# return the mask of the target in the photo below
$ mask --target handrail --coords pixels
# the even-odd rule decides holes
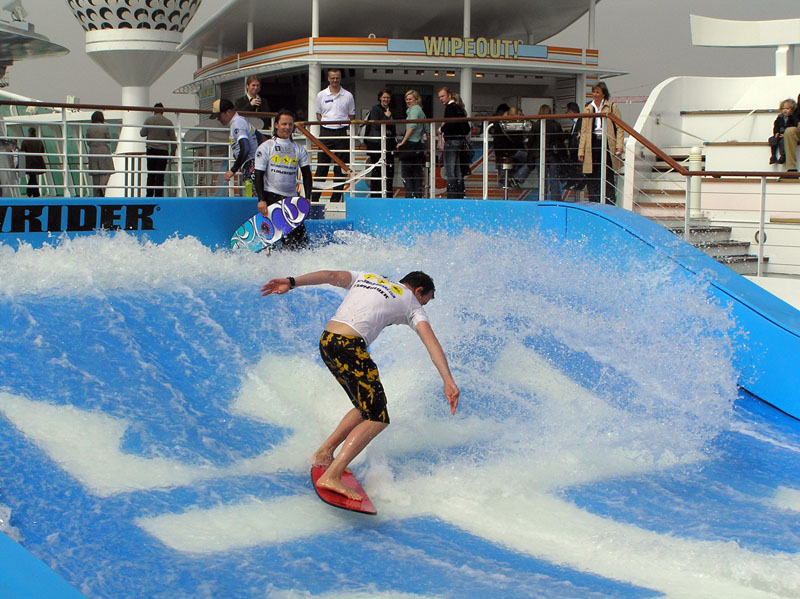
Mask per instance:
[[[600,113],[581,113],[575,114],[489,116],[462,117],[449,119],[437,118],[430,118],[414,120],[398,119],[374,121],[358,119],[351,121],[332,121],[327,124],[387,124],[461,122],[529,121],[549,119],[596,118],[609,118],[619,127],[683,176],[729,176],[798,178],[798,173],[786,172],[777,174],[772,171],[690,171],[681,165],[636,131],[621,119],[612,114]],[[153,107],[45,102],[31,102],[0,100],[0,105],[49,108],[64,108],[74,110],[96,110],[146,112],[153,112]],[[209,110],[163,107],[160,111],[179,114],[188,114],[209,115],[213,112]],[[262,112],[238,111],[244,117],[274,117],[278,112]],[[320,121],[307,120],[295,122],[306,130],[301,130],[305,136],[309,126],[324,124]],[[325,145],[314,137],[314,144],[321,148]]]
[[[590,117],[605,116],[609,118],[629,135],[634,138],[652,153],[665,162],[678,173],[684,176],[720,177],[727,176],[759,177],[778,178],[788,178],[795,179],[799,177],[800,173],[794,172],[783,172],[777,173],[773,171],[709,171],[705,170],[697,171],[692,171],[684,167],[677,162],[619,118],[612,114],[584,114],[571,116]]]
[[[757,177],[797,179],[799,175],[794,173],[767,171],[693,171],[676,161],[621,119],[612,114],[579,113],[572,114],[490,116],[461,117],[452,119],[432,118],[410,120],[400,119],[373,121],[360,119],[340,122],[350,126],[351,145],[349,151],[349,156],[364,155],[364,150],[358,145],[353,143],[354,138],[359,137],[357,126],[375,124],[385,129],[386,125],[404,125],[410,123],[424,123],[431,127],[429,150],[431,158],[431,165],[435,164],[436,145],[433,133],[438,125],[445,122],[466,122],[483,127],[480,141],[484,151],[482,186],[481,197],[487,198],[489,137],[487,132],[490,124],[496,122],[536,122],[550,119],[563,120],[578,118],[609,118],[624,132],[665,163],[676,173],[684,177]],[[154,106],[131,106],[2,100],[0,104],[50,109],[64,113],[71,111],[96,110],[153,113]],[[84,176],[80,166],[87,155],[81,148],[77,154],[70,154],[66,144],[76,139],[61,139],[57,156],[58,168],[62,170],[63,184],[51,183],[68,192],[73,175]],[[352,160],[349,165],[327,147],[324,138],[319,138],[309,131],[310,127],[324,124],[318,121],[297,121],[297,129],[305,136],[309,143],[316,147],[346,172],[351,173],[358,160]],[[204,144],[210,148],[216,145],[207,140],[189,143],[178,139],[177,143],[181,159],[222,160],[222,155],[198,156],[196,148]],[[186,171],[182,162],[178,169],[179,182],[174,188],[178,191],[217,187],[212,184],[191,185],[185,181]],[[212,112],[208,110],[159,107],[164,113],[179,115],[195,115],[201,120]],[[278,113],[241,111],[241,115],[252,118],[270,118]],[[188,175],[214,176],[215,170],[195,169]],[[37,115],[19,115],[8,117],[9,122],[18,119],[28,122]],[[540,184],[544,165],[544,153],[539,152]],[[432,186],[437,180],[431,167],[428,181]],[[78,189],[92,186],[77,182]],[[179,123],[179,128],[187,131],[188,127]],[[182,156],[187,151],[193,151],[192,155]],[[78,161],[77,172],[74,163],[76,157]],[[69,127],[80,126],[68,122]],[[382,146],[381,156],[387,151]],[[191,127],[201,131],[202,127]],[[431,187],[431,196],[435,193]]]

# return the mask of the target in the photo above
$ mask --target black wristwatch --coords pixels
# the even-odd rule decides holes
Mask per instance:
[[[294,289],[296,286],[296,282],[294,277],[289,276],[288,278],[287,276],[288,282],[289,280],[290,289]]]

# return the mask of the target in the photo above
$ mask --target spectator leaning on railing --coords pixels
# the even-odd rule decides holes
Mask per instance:
[[[465,198],[464,174],[462,167],[462,151],[466,143],[467,136],[470,132],[470,126],[467,121],[459,122],[445,122],[440,128],[444,141],[444,147],[442,156],[443,172],[446,182],[448,198]],[[444,118],[467,118],[466,112],[455,100],[450,90],[446,87],[442,87],[438,93],[438,98],[444,106]]]
[[[266,100],[260,94],[261,86],[260,79],[256,75],[251,75],[246,79],[245,95],[237,99],[234,103],[234,109],[238,112],[269,112],[269,106]],[[266,130],[270,128],[270,119],[267,117],[263,119],[263,126]]]
[[[329,86],[319,92],[316,98],[315,107],[317,121],[322,121],[321,130],[322,141],[343,162],[348,162],[347,154],[341,151],[349,147],[348,135],[349,131],[349,125],[338,121],[352,121],[355,115],[355,103],[352,94],[341,86],[342,74],[340,69],[328,69],[328,76]],[[327,177],[332,160],[326,153],[318,152],[318,164],[314,177],[323,182]],[[340,202],[342,198],[342,192],[340,187],[335,187],[331,195],[330,202]],[[339,164],[334,164],[334,176],[342,177],[343,173]],[[313,197],[313,201],[319,201],[320,193],[316,192]]]
[[[406,198],[423,198],[423,170],[425,162],[425,144],[422,138],[428,130],[428,125],[424,123],[407,123],[403,138],[397,143],[397,151],[401,164],[401,174],[403,179]],[[404,96],[407,107],[406,120],[421,120],[427,118],[420,105],[421,99],[420,94],[414,89],[407,91]]]
[[[386,172],[385,185],[388,198],[393,196],[394,164],[394,151],[396,144],[396,130],[394,124],[388,124],[386,128],[385,144],[386,156]],[[381,157],[381,139],[375,139],[380,137],[382,128],[379,123],[369,123],[365,129],[365,144],[368,151],[367,160],[369,164],[376,164]],[[378,103],[372,107],[367,117],[367,121],[393,120],[393,116],[389,106],[391,101],[391,92],[387,89],[383,89],[378,94]],[[376,168],[370,181],[371,197],[381,197],[382,183],[380,176],[381,170]]]
[[[174,130],[174,124],[168,118],[163,115],[163,104],[159,102],[154,105],[154,114],[146,119],[140,131],[140,136],[146,138],[147,172],[147,197],[162,197],[164,192],[165,173],[170,156],[175,152],[176,136]]]
[[[111,138],[108,127],[105,123],[103,112],[95,111],[91,117],[92,124],[86,129],[86,139],[88,150],[88,169],[91,174],[93,185],[93,193],[95,197],[104,197],[106,187],[113,169],[114,169],[109,142]]]
[[[621,158],[623,147],[623,132],[618,130],[614,122],[608,118],[584,118],[582,123],[578,153],[578,160],[583,163],[583,172],[587,179],[588,201],[601,202],[601,194],[604,192],[606,203],[615,204],[615,193],[614,178],[615,170],[621,166]],[[605,82],[599,82],[592,87],[593,101],[586,105],[583,112],[610,114],[620,117],[619,109],[614,103],[609,101],[610,94]],[[603,128],[605,127],[608,156],[606,162],[606,191],[601,192],[602,137]]]
[[[46,167],[43,155],[45,152],[44,144],[40,139],[31,139],[37,136],[35,128],[31,127],[28,130],[29,139],[24,139],[21,144],[20,148],[21,152],[25,154],[25,169],[28,179],[28,184],[26,192],[27,197],[40,197],[38,176],[44,172]]]

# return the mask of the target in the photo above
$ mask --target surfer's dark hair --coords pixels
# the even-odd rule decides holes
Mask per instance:
[[[405,284],[411,287],[412,290],[421,287],[423,295],[435,290],[433,279],[428,275],[421,271],[412,271],[404,276],[400,281],[401,284]]]
[[[278,139],[277,128],[277,124],[280,119],[282,115],[287,115],[291,117],[294,122],[296,119],[295,112],[285,108],[281,108],[277,113],[273,121],[273,138]],[[289,135],[289,139],[292,140],[292,137],[295,130],[294,126]]]

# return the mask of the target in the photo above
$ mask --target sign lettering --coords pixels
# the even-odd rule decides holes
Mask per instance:
[[[520,40],[506,40],[481,37],[473,38],[448,37],[440,36],[424,36],[425,54],[429,56],[454,57],[461,56],[469,58],[517,59],[520,44]]]
[[[83,205],[66,205],[49,204],[45,205],[0,205],[0,232],[11,233],[76,232],[104,229],[108,230],[145,231],[154,230],[153,214],[159,209],[157,204]]]

